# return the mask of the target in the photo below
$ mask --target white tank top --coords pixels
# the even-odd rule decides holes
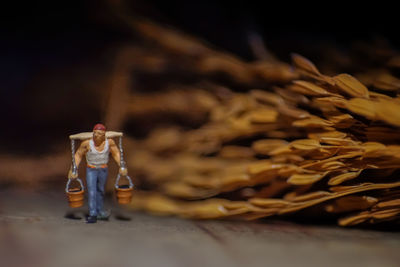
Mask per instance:
[[[90,149],[89,150],[86,154],[86,158],[87,162],[88,165],[92,165],[96,167],[100,167],[103,165],[107,164],[109,160],[109,143],[107,139],[105,141],[105,145],[103,151],[97,151],[94,145],[94,142],[92,138],[89,142]]]

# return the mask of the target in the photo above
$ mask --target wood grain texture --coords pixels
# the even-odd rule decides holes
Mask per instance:
[[[278,221],[250,222],[181,220],[173,217],[158,217],[140,213],[130,213],[120,209],[111,200],[107,205],[113,207],[113,215],[109,221],[90,225],[84,224],[83,215],[86,209],[70,210],[61,190],[25,191],[10,189],[0,191],[0,255],[4,266],[61,266],[222,266],[397,266],[400,259],[398,248],[400,244],[400,233],[344,229],[334,226],[310,226]]]

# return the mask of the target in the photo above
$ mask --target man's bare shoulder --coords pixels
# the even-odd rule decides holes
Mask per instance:
[[[108,140],[110,146],[115,146],[116,144],[114,140],[110,138]]]
[[[90,139],[86,140],[85,140],[81,143],[81,147],[88,148],[89,146]]]

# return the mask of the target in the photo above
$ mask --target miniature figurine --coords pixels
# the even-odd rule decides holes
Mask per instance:
[[[77,170],[82,160],[83,156],[86,156],[87,165],[86,172],[86,177],[88,193],[88,197],[89,215],[86,221],[88,223],[96,223],[98,219],[101,220],[108,220],[110,213],[104,210],[104,201],[105,185],[107,180],[109,156],[110,152],[113,158],[120,168],[118,178],[121,176],[127,176],[127,170],[122,155],[122,143],[120,138],[120,151],[118,148],[114,140],[106,136],[106,127],[102,124],[96,124],[93,129],[92,138],[87,139],[89,133],[84,133],[73,136],[70,135],[73,153],[73,164],[70,169],[68,175],[68,179],[78,179],[78,174]],[[74,139],[79,139],[83,140],[78,150],[74,153]],[[117,136],[122,137],[122,133],[110,132]]]

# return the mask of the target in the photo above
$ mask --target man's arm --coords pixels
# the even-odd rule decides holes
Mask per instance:
[[[88,151],[88,147],[89,141],[87,140],[85,141],[83,141],[80,146],[76,152],[74,156],[77,169],[78,169],[80,163],[83,157],[87,152]],[[70,170],[69,169],[68,177],[69,179],[78,177],[78,174],[72,172],[72,166]]]
[[[113,158],[118,165],[119,166],[121,166],[120,153],[118,148],[114,140],[110,139],[109,138],[110,151]]]
[[[110,151],[113,158],[118,165],[120,167],[119,172],[121,175],[126,176],[127,175],[127,171],[126,168],[121,168],[121,161],[120,152],[118,148],[118,147],[113,139],[109,139]]]
[[[86,140],[82,142],[79,148],[75,154],[75,163],[77,167],[78,168],[83,157],[88,151],[88,148],[89,140]]]

